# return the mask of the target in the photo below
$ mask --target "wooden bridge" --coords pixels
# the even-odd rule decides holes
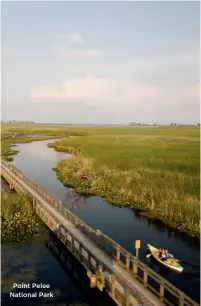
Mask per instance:
[[[147,306],[158,305],[189,306],[193,305],[198,306],[198,304],[177,288],[151,269],[137,258],[122,247],[116,242],[98,230],[91,228],[62,205],[62,202],[55,199],[46,191],[40,186],[34,184],[20,171],[12,165],[2,160],[1,165],[1,175],[9,184],[10,189],[14,189],[18,192],[23,192],[29,195],[33,202],[33,207],[37,214],[66,247],[77,259],[84,267],[89,278],[92,286],[97,286],[101,291],[105,290],[118,306],[144,305]]]

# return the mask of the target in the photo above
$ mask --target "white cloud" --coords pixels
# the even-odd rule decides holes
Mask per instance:
[[[102,51],[97,49],[98,48],[89,48],[77,46],[83,43],[83,39],[81,35],[77,33],[69,33],[67,34],[61,34],[55,45],[52,47],[52,51],[56,52],[57,55],[62,56],[79,57],[83,58],[90,57],[101,57],[104,55]]]
[[[80,78],[74,78],[67,80],[61,84],[36,88],[31,91],[31,97],[36,100],[53,101],[73,101],[82,102],[86,105],[99,105],[109,107],[113,106],[118,107],[126,106],[129,107],[140,107],[143,103],[143,107],[153,102],[158,101],[162,98],[162,92],[160,88],[156,86],[152,86],[140,84],[123,78],[107,78],[92,76],[87,76]]]
[[[103,57],[104,55],[104,54],[101,50],[95,49],[82,48],[76,49],[71,49],[67,46],[63,44],[59,44],[54,47],[54,51],[59,55],[57,56],[64,56],[72,59],[75,58],[75,59],[80,58],[92,58]]]
[[[164,83],[180,83],[192,81],[198,81],[199,77],[199,51],[195,48],[188,50],[183,50],[176,52],[173,54],[167,54],[163,56],[150,58],[149,57],[141,58],[132,58],[122,62],[113,69],[117,74],[120,70],[121,73],[139,80],[146,81],[149,83],[154,81],[159,84]]]
[[[73,53],[75,56],[86,57],[102,57],[104,55],[103,52],[97,49],[79,49],[81,50],[77,50]]]
[[[62,103],[75,102],[83,103],[83,105],[97,105],[109,110],[113,108],[125,110],[126,108],[130,111],[140,110],[149,111],[153,108],[174,109],[193,106],[197,109],[199,101],[197,78],[198,76],[198,53],[195,49],[167,55],[159,58],[135,58],[109,65],[105,61],[101,70],[100,65],[98,70],[93,71],[93,64],[91,67],[88,61],[86,67],[87,74],[80,76],[78,72],[77,75],[69,76],[64,81],[57,84],[42,86],[37,86],[31,89],[30,94],[31,98],[35,101],[55,102],[62,101]],[[82,53],[80,49],[77,55],[95,55],[98,56],[98,52],[86,52]],[[84,57],[82,62],[86,63]],[[77,68],[79,68],[80,62],[79,63]]]
[[[62,34],[60,36],[60,41],[69,43],[74,44],[81,44],[83,41],[83,39],[81,35],[75,32],[76,33],[72,33]]]

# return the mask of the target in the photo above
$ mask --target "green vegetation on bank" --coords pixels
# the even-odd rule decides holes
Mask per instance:
[[[13,155],[19,154],[18,153],[18,151],[14,149],[16,143],[27,143],[35,141],[39,141],[43,140],[52,139],[53,137],[40,136],[36,137],[28,137],[24,136],[26,137],[22,137],[10,138],[1,140],[1,155],[4,159],[8,161],[12,161],[13,159]]]
[[[1,241],[3,244],[12,243],[20,243],[28,240],[38,234],[40,229],[40,222],[39,220],[33,211],[31,203],[28,197],[23,194],[19,194],[13,192],[9,193],[1,193]]]
[[[184,232],[186,232],[190,235],[199,237],[200,233],[199,221],[200,219],[200,180],[199,171],[200,167],[199,150],[200,143],[199,138],[199,128],[182,128],[129,128],[116,128],[116,135],[113,128],[107,130],[99,128],[99,132],[93,133],[93,127],[91,130],[93,135],[84,137],[74,137],[57,141],[49,146],[54,148],[59,151],[65,151],[75,154],[75,157],[60,161],[57,166],[56,170],[58,177],[64,184],[75,188],[77,192],[89,195],[99,195],[103,197],[111,203],[121,206],[127,206],[133,209],[138,210],[152,218],[159,219],[172,227]]]
[[[35,124],[31,125],[27,124],[8,124],[5,123],[1,124],[1,134],[4,135],[9,135],[18,132],[22,132],[26,135],[36,135],[40,136],[42,135],[54,137],[59,137],[78,136],[83,136],[91,134],[90,129],[86,129],[74,127],[73,126],[53,125],[39,125]]]
[[[17,132],[21,132],[25,135],[23,136],[13,138],[1,139],[1,156],[8,161],[12,161],[14,157],[11,157],[19,152],[13,148],[16,143],[27,143],[35,141],[39,141],[44,140],[74,136],[84,136],[90,134],[87,132],[68,130],[68,129],[56,126],[42,126],[38,125],[10,124],[1,124],[1,136],[7,136],[12,135]]]
[[[39,230],[39,222],[36,216],[33,211],[29,200],[26,196],[22,194],[10,193],[2,193],[1,196],[2,209],[1,220],[1,233],[2,243],[16,243],[23,242],[29,239],[35,235]],[[72,136],[81,136],[88,135],[88,133],[80,131],[79,132],[69,131],[65,129],[60,129],[48,126],[48,127],[36,126],[35,130],[33,125],[25,125],[1,124],[1,137],[7,136],[11,136],[10,138],[2,139],[1,142],[1,157],[9,161],[13,161],[13,155],[15,155],[19,152],[14,148],[16,143],[27,143],[31,142]],[[16,132],[20,132],[24,134],[17,137],[12,137]]]
[[[60,151],[73,153],[76,157],[60,161],[56,169],[58,177],[64,184],[75,188],[78,193],[90,195],[100,195],[115,205],[126,206],[139,211],[151,218],[159,219],[174,228],[187,233],[192,236],[200,236],[200,177],[199,173],[200,165],[199,153],[200,141],[200,127],[170,127],[148,128],[69,126],[24,125],[2,124],[2,134],[21,132],[39,137],[62,139],[48,146]],[[4,152],[7,157],[16,154],[5,150],[11,150],[12,142],[20,142],[18,137],[5,145]],[[33,138],[28,141],[38,140]]]

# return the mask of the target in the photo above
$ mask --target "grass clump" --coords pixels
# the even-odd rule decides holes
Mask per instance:
[[[3,244],[12,243],[19,243],[27,241],[35,235],[39,233],[40,227],[40,222],[34,212],[32,208],[31,203],[29,198],[23,194],[9,193],[2,193],[1,196],[1,240]]]

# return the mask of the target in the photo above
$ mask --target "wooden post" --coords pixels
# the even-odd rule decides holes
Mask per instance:
[[[182,293],[181,293],[179,297],[179,306],[184,306],[184,297]]]
[[[115,275],[112,275],[111,278],[111,294],[113,299],[115,299],[115,294],[116,280]]]
[[[68,215],[70,222],[72,219],[72,215],[69,211],[69,217]]]
[[[136,277],[137,277],[138,269],[138,259],[133,257],[133,276]]]
[[[136,240],[135,242],[136,256],[138,259],[139,255],[139,250],[141,245],[141,241],[140,240]]]
[[[107,251],[109,252],[110,240],[108,238],[107,240],[106,244],[107,242],[106,247]]]
[[[80,243],[79,245],[79,254],[80,262],[82,259],[82,247]]]
[[[59,201],[59,209],[62,209],[63,206],[62,201]]]
[[[126,267],[129,272],[130,269],[130,255],[128,254],[126,254]]]
[[[130,306],[130,294],[129,289],[127,286],[124,290],[124,301],[125,299],[124,304],[126,306]]]
[[[144,268],[143,275],[143,282],[145,287],[147,287],[147,278],[148,280],[147,270],[148,269]]]
[[[96,230],[96,239],[98,246],[100,243],[100,239],[99,238],[100,234],[100,230]]]
[[[74,251],[74,239],[72,235],[71,237],[71,249],[73,253]]]
[[[120,248],[121,247],[117,246],[116,251],[116,261],[119,262],[120,260]]]
[[[98,273],[102,274],[103,270],[102,268],[102,264],[100,263],[98,263],[97,266],[98,270],[97,268],[98,272]]]
[[[106,272],[102,271],[101,276],[101,280],[103,288],[105,287],[105,273]]]
[[[160,299],[163,303],[164,297],[164,283],[161,279],[160,284]]]

